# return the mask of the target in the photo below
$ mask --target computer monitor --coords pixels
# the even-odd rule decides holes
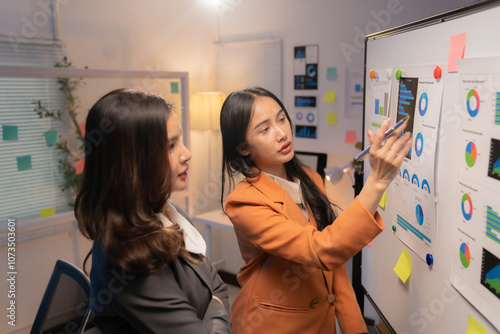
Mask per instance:
[[[318,172],[324,181],[325,175],[324,168],[326,168],[327,158],[327,154],[323,153],[308,152],[300,151],[295,151],[295,154],[302,163],[308,167]]]

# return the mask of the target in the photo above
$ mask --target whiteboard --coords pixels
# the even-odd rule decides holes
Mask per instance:
[[[459,127],[461,120],[457,106],[460,102],[459,91],[460,87],[459,74],[444,70],[441,79],[444,84],[435,160],[435,237],[432,252],[434,263],[431,267],[394,235],[392,228],[395,208],[393,198],[388,197],[385,209],[378,209],[387,227],[373,242],[373,247],[365,247],[362,252],[361,282],[368,295],[395,332],[400,333],[466,333],[470,315],[487,329],[487,333],[499,333],[500,328],[496,327],[451,284],[453,258],[457,255],[454,243],[454,237],[457,185],[457,162],[463,155],[456,144],[460,139]],[[370,93],[370,69],[377,69],[377,76],[395,75],[396,69],[414,65],[433,66],[444,64],[445,69],[448,64],[451,36],[467,33],[464,59],[500,56],[500,1],[485,1],[397,28],[367,36],[365,40],[365,86],[364,129],[370,129],[372,106],[365,102]],[[405,285],[393,270],[404,248],[407,249],[413,260],[411,276]],[[370,171],[369,162],[364,162],[365,181]],[[390,105],[393,109],[398,97],[392,95]],[[368,144],[366,135],[363,143]]]

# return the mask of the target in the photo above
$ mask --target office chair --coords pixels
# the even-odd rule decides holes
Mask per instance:
[[[51,333],[70,333],[74,334],[83,332],[90,316],[90,282],[87,276],[78,268],[72,264],[63,260],[57,260],[55,267],[42,300],[33,325],[31,330],[31,334]]]

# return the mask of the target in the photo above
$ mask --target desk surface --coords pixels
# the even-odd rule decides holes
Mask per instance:
[[[224,212],[220,209],[212,211],[196,215],[192,217],[192,221],[195,222],[227,229],[232,230],[234,229],[231,222]]]

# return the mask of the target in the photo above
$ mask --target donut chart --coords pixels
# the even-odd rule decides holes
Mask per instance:
[[[415,142],[415,152],[418,158],[419,157],[420,157],[423,151],[424,144],[423,140],[423,136],[422,133],[419,132],[416,137]]]
[[[460,247],[460,259],[462,264],[464,268],[468,268],[469,267],[471,258],[470,257],[470,251],[468,246],[466,243],[462,243]]]
[[[423,92],[420,97],[419,102],[419,112],[420,116],[424,116],[427,110],[428,104],[428,96],[426,92]]]
[[[465,158],[467,165],[467,166],[472,167],[475,165],[477,157],[477,152],[476,145],[473,143],[475,142],[469,142],[466,147],[465,154]]]
[[[479,96],[478,92],[474,89],[472,89],[468,92],[467,99],[467,110],[470,116],[472,117],[476,117],[479,111],[480,103]]]
[[[410,178],[409,173],[407,169],[406,168],[403,172],[403,179],[404,179],[408,181],[410,181]]]
[[[426,192],[430,193],[430,187],[429,182],[425,179],[422,180],[422,185],[421,187],[422,189],[428,191]]]
[[[466,193],[466,194],[463,195],[461,202],[462,213],[464,218],[468,221],[471,219],[473,211],[472,201],[470,195]]]

